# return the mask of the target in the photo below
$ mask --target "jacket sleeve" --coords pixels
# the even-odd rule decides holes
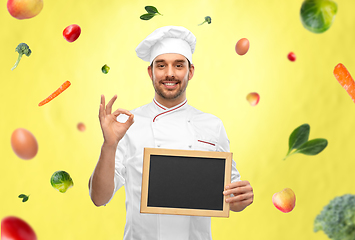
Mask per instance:
[[[107,202],[110,202],[116,192],[125,184],[126,174],[125,160],[127,159],[127,146],[126,139],[124,136],[119,143],[117,147],[115,158],[115,165],[114,184],[114,190],[111,199]]]
[[[219,136],[218,140],[217,149],[217,151],[224,152],[230,152],[230,142],[227,136],[227,134],[223,124],[221,120],[220,124]],[[236,163],[232,158],[232,165],[231,182],[241,181],[240,180],[240,175],[237,169],[236,168]]]

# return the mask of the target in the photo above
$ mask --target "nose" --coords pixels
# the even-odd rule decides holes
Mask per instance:
[[[169,66],[167,69],[166,76],[168,78],[174,78],[175,76],[173,66]]]

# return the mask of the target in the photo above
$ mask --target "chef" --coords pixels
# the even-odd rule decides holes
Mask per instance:
[[[112,113],[112,106],[116,99],[116,94],[105,107],[105,99],[102,94],[99,112],[99,118],[104,140],[98,162],[89,181],[89,192],[93,203],[97,206],[105,205],[110,202],[117,190],[124,186],[126,198],[126,222],[123,240],[198,240],[212,240],[210,217],[157,214],[148,214],[140,213],[140,209],[143,157],[144,148],[157,148],[230,152],[229,143],[225,129],[221,120],[212,114],[205,113],[189,105],[186,98],[186,90],[188,83],[194,75],[194,66],[192,60],[192,55],[195,49],[196,39],[194,35],[184,27],[174,26],[166,26],[156,30],[141,42],[136,49],[137,56],[143,60],[149,62],[148,72],[155,90],[155,96],[151,103],[142,106],[130,111],[120,108]],[[226,201],[230,203],[231,211],[240,212],[253,202],[253,190],[248,181],[241,181],[234,161],[232,161],[232,169],[231,182],[222,194],[226,195]],[[160,191],[164,195],[164,188]]]

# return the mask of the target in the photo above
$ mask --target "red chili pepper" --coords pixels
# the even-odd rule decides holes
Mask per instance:
[[[79,37],[81,33],[81,29],[79,25],[75,24],[71,24],[73,25],[70,25],[63,30],[63,35],[65,39],[69,42],[73,42]]]

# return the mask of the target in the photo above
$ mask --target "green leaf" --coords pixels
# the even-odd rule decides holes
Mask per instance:
[[[327,140],[322,138],[317,138],[319,139],[314,139],[307,142],[301,145],[295,152],[296,153],[301,153],[307,155],[316,155],[324,150],[328,144],[328,142]]]
[[[28,196],[24,194],[21,194],[17,197],[22,198],[23,198],[22,201],[22,202],[26,202],[29,198],[29,194]]]
[[[153,6],[146,6],[145,9],[148,13],[154,14],[158,13],[159,14],[158,10],[156,10],[158,9]]]
[[[310,127],[309,124],[303,124],[294,130],[291,134],[289,138],[289,150],[287,154],[289,154],[290,153],[292,149],[296,149],[297,148],[303,144],[308,141],[310,131]]]
[[[148,14],[144,14],[140,16],[140,19],[145,20],[149,20],[155,16],[155,14],[149,13]]]

